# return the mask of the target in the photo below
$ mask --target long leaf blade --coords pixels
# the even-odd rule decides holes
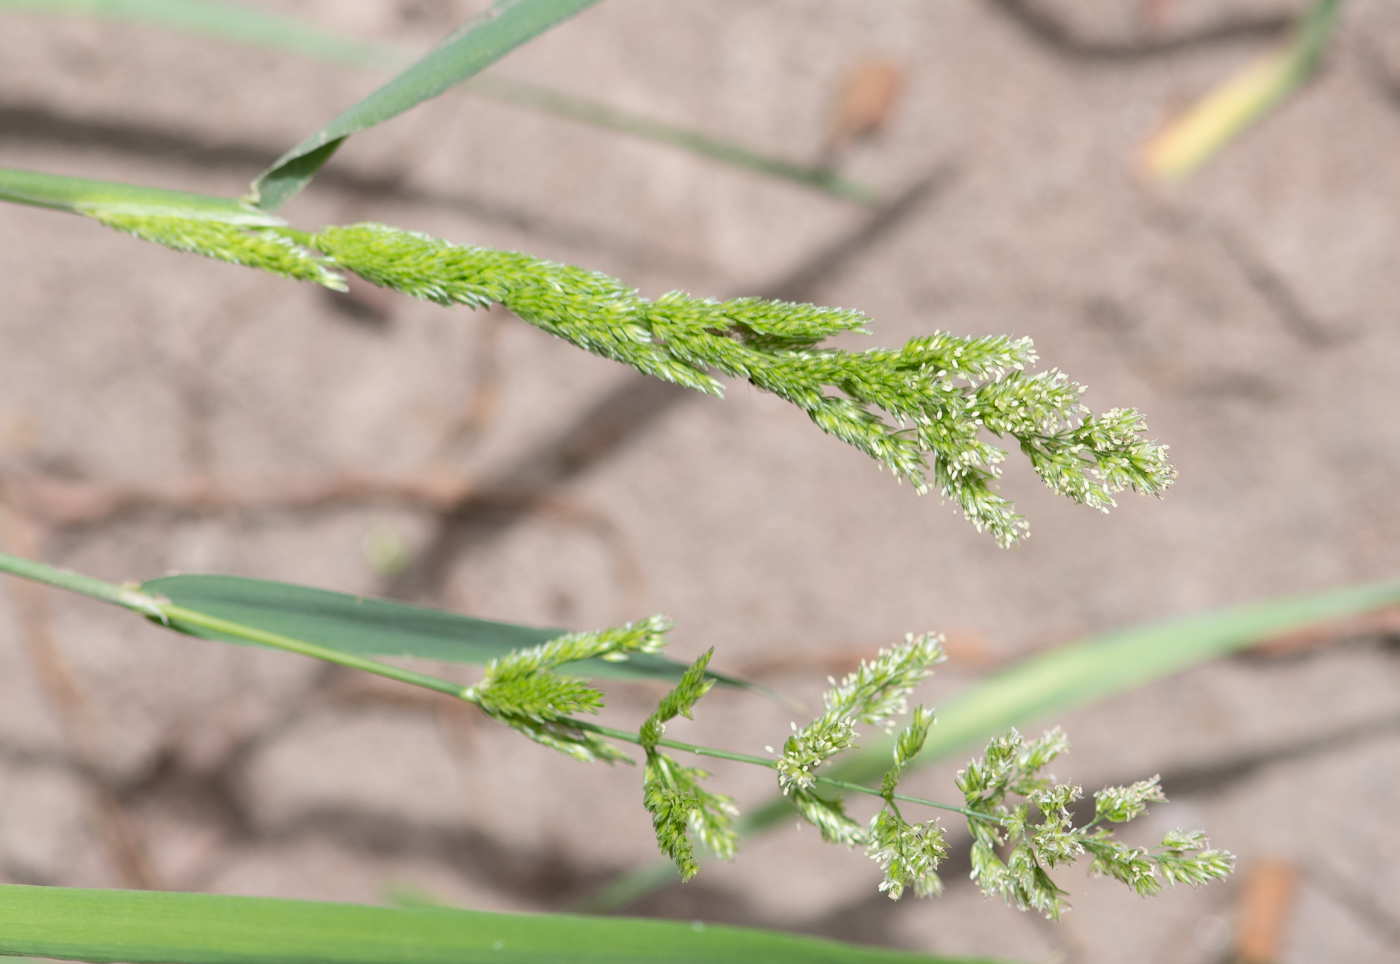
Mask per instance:
[[[0,10],[50,14],[77,14],[136,22],[352,67],[398,71],[414,61],[412,55],[393,46],[355,39],[291,17],[223,0],[0,0]],[[880,194],[870,186],[825,167],[808,165],[767,154],[734,142],[522,80],[504,78],[488,73],[471,78],[464,87],[471,94],[676,148],[726,165],[785,180],[854,203],[877,204]]]
[[[10,168],[0,168],[0,200],[82,214],[104,213],[152,216],[167,216],[217,221],[250,227],[285,225],[281,218],[237,200],[122,183],[78,178]]]
[[[673,921],[550,915],[524,915],[426,908],[407,909],[216,895],[58,888],[0,885],[0,954],[128,964],[494,964],[620,964],[667,961],[676,964],[897,964],[954,964],[953,960],[888,949],[863,947],[767,931]]]
[[[274,211],[301,190],[348,136],[386,121],[470,78],[520,45],[588,7],[599,0],[499,0],[491,8],[471,20],[445,39],[443,43],[282,156],[254,182],[250,200],[263,210]]]
[[[294,19],[242,4],[210,0],[0,0],[0,9],[46,14],[73,14],[134,21],[356,67],[394,69],[402,68],[410,58],[395,49],[322,30]]]
[[[286,583],[223,575],[188,574],[162,577],[143,582],[139,590],[168,600],[177,606],[243,626],[355,655],[368,657],[399,656],[480,666],[513,650],[549,642],[567,631],[485,620],[434,609]],[[658,655],[634,654],[625,661],[588,660],[569,665],[567,672],[596,678],[679,680],[686,666]],[[246,638],[172,620],[172,628],[201,638],[250,645]],[[715,679],[731,685],[747,685],[733,678],[712,673]]]
[[[1318,0],[1304,17],[1295,38],[1287,48],[1268,54],[1238,71],[1156,135],[1143,148],[1143,165],[1150,175],[1167,182],[1188,176],[1301,87],[1320,66],[1340,10],[1342,0]]]

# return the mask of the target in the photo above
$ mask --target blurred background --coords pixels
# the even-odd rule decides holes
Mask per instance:
[[[120,582],[177,571],[221,571],[412,600],[508,621],[588,629],[667,611],[678,659],[717,646],[716,665],[812,703],[831,675],[911,631],[945,631],[950,659],[926,692],[933,704],[1018,659],[1092,634],[1261,598],[1392,577],[1400,560],[1400,421],[1394,417],[1400,356],[1400,4],[1347,0],[1310,81],[1188,177],[1165,180],[1144,168],[1144,148],[1175,116],[1293,36],[1303,0],[607,0],[509,57],[493,70],[859,179],[881,198],[867,205],[654,143],[455,91],[351,142],[285,214],[300,227],[368,219],[600,269],[655,295],[762,295],[859,308],[876,319],[872,335],[842,343],[892,345],[930,331],[1032,336],[1044,363],[1087,385],[1091,408],[1139,407],[1181,472],[1164,500],[1128,496],[1106,517],[1051,496],[1015,454],[1003,483],[1033,526],[1027,543],[1002,551],[933,496],[919,497],[783,403],[737,384],[723,401],[666,389],[494,311],[449,311],[358,286],[344,296],[136,242],[78,217],[7,205],[0,212],[0,487],[4,548]],[[278,654],[181,638],[92,603],[8,581],[0,591],[0,877],[9,882],[169,889],[513,910],[568,909],[656,855],[635,769],[579,765],[490,723],[472,708]],[[1162,773],[1167,795],[1140,835],[1202,826],[1240,861],[1231,881],[1143,901],[1079,868],[1059,874],[1075,910],[1054,924],[983,899],[955,858],[941,900],[889,902],[871,862],[790,827],[748,843],[737,859],[622,910],[753,924],[932,951],[1043,961],[1400,961],[1400,623],[1384,616],[1262,646],[1060,718],[1075,748],[1054,770],[1090,789]],[[383,81],[381,73],[128,23],[0,8],[0,165],[233,195],[283,150]],[[485,4],[465,0],[247,0],[351,37],[420,51]],[[675,734],[750,753],[781,740],[794,711],[759,697],[716,691]],[[756,806],[773,792],[763,771],[716,767],[715,785]],[[639,722],[661,690],[610,685],[612,719]],[[911,777],[912,791],[951,800],[953,765]]]

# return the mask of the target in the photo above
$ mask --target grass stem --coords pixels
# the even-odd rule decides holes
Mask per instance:
[[[326,661],[473,702],[467,686],[327,647],[251,627],[164,601],[161,597],[35,561],[0,553],[0,571],[127,608],[177,631],[203,637],[201,630]],[[719,749],[663,738],[658,745],[700,756],[729,760],[774,769],[777,761],[764,757]],[[563,725],[635,745],[643,743],[640,734],[569,717],[557,721]],[[970,819],[1005,824],[1001,818],[954,805],[896,793],[894,799],[965,815]],[[838,789],[880,797],[880,790],[857,783],[816,775],[816,782]]]

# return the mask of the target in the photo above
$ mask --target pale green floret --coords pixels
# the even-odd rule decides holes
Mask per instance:
[[[824,841],[849,847],[869,843],[865,829],[845,813],[844,804],[840,797],[829,798],[821,796],[810,790],[794,787],[789,794],[789,798],[802,817],[818,829]]]
[[[654,653],[664,645],[664,635],[672,626],[664,616],[655,616],[640,622],[593,632],[567,634],[540,645],[512,652],[488,663],[482,682],[463,691],[462,698],[477,704],[484,712],[535,740],[586,762],[596,759],[630,761],[626,755],[595,735],[569,725],[566,718],[581,711],[595,714],[604,706],[602,693],[582,680],[553,672],[562,665],[592,658],[625,659],[629,653]]]
[[[864,662],[823,697],[826,713],[788,738],[776,764],[780,786],[786,794],[791,788],[808,789],[815,783],[815,771],[824,761],[855,744],[855,725],[862,723],[891,729],[897,718],[907,712],[907,696],[915,685],[932,674],[932,667],[943,660],[940,635],[925,635],[917,637],[910,634],[903,645],[879,651],[874,661]]]
[[[1148,802],[1165,802],[1166,798],[1160,786],[1160,774],[1148,780],[1138,782],[1126,787],[1107,787],[1094,794],[1096,803],[1096,817],[1116,823],[1121,823],[1131,820],[1145,811]]]
[[[894,810],[882,809],[872,819],[867,831],[867,853],[884,871],[885,877],[878,888],[893,900],[900,900],[906,887],[912,886],[917,897],[937,896],[942,890],[942,883],[935,871],[946,855],[944,833],[935,820],[921,824],[909,824]]]
[[[712,687],[714,680],[704,674],[714,650],[709,650],[693,663],[640,729],[640,742],[646,754],[643,791],[644,807],[651,813],[659,849],[675,862],[683,880],[688,880],[699,871],[689,834],[693,834],[720,859],[732,860],[739,838],[732,821],[738,812],[731,798],[705,790],[699,783],[710,774],[701,769],[682,766],[668,755],[657,751],[657,745],[664,733],[665,723],[677,716],[691,717],[691,709]]]
[[[1193,886],[1199,886],[1217,879],[1223,879],[1233,871],[1235,859],[1231,853],[1210,848],[1208,839],[1203,831],[1186,832],[1179,829],[1169,832],[1163,839],[1160,852],[1154,855],[1154,861],[1169,883],[1181,882]]]
[[[1081,796],[1080,788],[1039,775],[1039,770],[1068,748],[1064,736],[1057,729],[1028,745],[1014,729],[1007,736],[992,740],[983,758],[971,761],[956,779],[970,810],[986,815],[986,820],[970,819],[972,877],[987,895],[999,895],[1014,907],[1037,910],[1054,919],[1064,910],[1066,893],[1049,877],[1047,871],[1089,854],[1091,873],[1121,880],[1141,896],[1151,896],[1162,890],[1158,872],[1169,882],[1185,882],[1194,886],[1229,875],[1235,859],[1227,852],[1211,850],[1203,833],[1171,832],[1156,853],[1128,846],[1112,838],[1112,830],[1096,826],[1102,822],[1124,823],[1143,813],[1148,803],[1164,800],[1157,776],[1126,787],[1108,787],[1095,794],[1096,816],[1090,823],[1076,828],[1071,807]],[[1010,793],[1028,801],[1009,808],[1004,802]],[[998,855],[998,848],[1012,847],[1005,863]]]
[[[933,712],[921,705],[915,707],[910,721],[897,740],[893,753],[893,765],[883,778],[881,792],[889,806],[894,807],[893,794],[907,767],[912,764],[921,752],[930,730],[936,721]]]
[[[110,228],[180,251],[194,253],[230,263],[257,268],[286,278],[314,282],[336,290],[345,291],[345,279],[329,268],[324,259],[302,247],[276,229],[252,228],[217,220],[113,212],[96,208],[83,212]]]
[[[710,394],[723,392],[711,371],[747,381],[802,408],[822,430],[863,451],[922,492],[933,486],[955,501],[978,529],[990,531],[1003,545],[1013,543],[1027,530],[1024,521],[993,487],[1006,453],[980,438],[983,432],[1015,438],[1050,489],[1101,510],[1113,505],[1111,493],[1127,488],[1156,494],[1174,478],[1164,450],[1145,439],[1146,426],[1134,411],[1115,411],[1096,419],[1078,401],[1084,389],[1057,372],[1024,373],[1036,358],[1028,339],[958,337],[944,333],[913,339],[899,350],[877,349],[855,353],[821,346],[826,338],[845,331],[865,331],[868,318],[856,311],[750,298],[721,302],[674,292],[652,302],[613,277],[520,254],[452,244],[433,237],[376,224],[326,228],[308,241],[337,265],[380,285],[426,300],[477,307],[500,303],[527,321],[589,351],[632,366],[645,373]]]

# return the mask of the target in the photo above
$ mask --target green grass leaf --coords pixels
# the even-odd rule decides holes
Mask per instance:
[[[959,964],[954,960],[883,948],[863,947],[768,931],[673,921],[550,915],[524,915],[427,908],[408,909],[213,895],[0,885],[0,954],[128,964],[566,964],[784,964]]]
[[[423,57],[282,156],[253,183],[250,200],[263,210],[274,211],[301,190],[348,136],[383,123],[476,74],[517,47],[597,2],[599,0],[498,0],[492,7],[463,25]]]
[[[232,576],[191,574],[161,577],[141,583],[140,591],[165,598],[178,606],[244,626],[365,657],[400,656],[463,664],[482,665],[520,649],[536,646],[565,635],[567,630],[535,627],[485,620],[418,606],[285,583]],[[656,654],[632,653],[626,661],[613,662],[598,658],[567,664],[566,673],[594,678],[680,680],[687,666]],[[202,638],[248,645],[249,641],[232,635],[172,620],[171,628]],[[733,678],[710,673],[712,678],[730,685],[747,685]]]
[[[414,61],[413,55],[396,47],[346,36],[300,20],[242,4],[207,0],[0,0],[0,11],[11,10],[28,13],[83,15],[136,22],[351,67],[398,71]],[[872,187],[823,167],[803,164],[766,154],[730,141],[526,81],[485,74],[470,79],[464,88],[474,95],[673,147],[724,164],[782,179],[855,203],[877,204],[880,196]]]
[[[97,217],[106,216],[135,217],[172,217],[219,222],[252,228],[282,226],[286,223],[283,219],[238,200],[113,182],[77,178],[9,168],[0,168],[0,200]]]
[[[881,201],[879,192],[867,184],[842,175],[829,168],[802,164],[763,153],[730,141],[523,81],[486,74],[469,81],[466,89],[477,95],[666,145],[724,164],[781,179],[859,204],[876,205]]]
[[[0,9],[27,13],[80,15],[133,21],[344,65],[373,69],[399,69],[412,59],[396,49],[340,35],[297,20],[247,5],[216,0],[0,0]]]
[[[1315,74],[1322,63],[1339,19],[1341,0],[1317,0],[1302,16],[1294,40],[1287,46],[1249,63],[1153,136],[1143,149],[1143,165],[1149,174],[1162,181],[1179,180],[1191,174],[1294,93]]]

